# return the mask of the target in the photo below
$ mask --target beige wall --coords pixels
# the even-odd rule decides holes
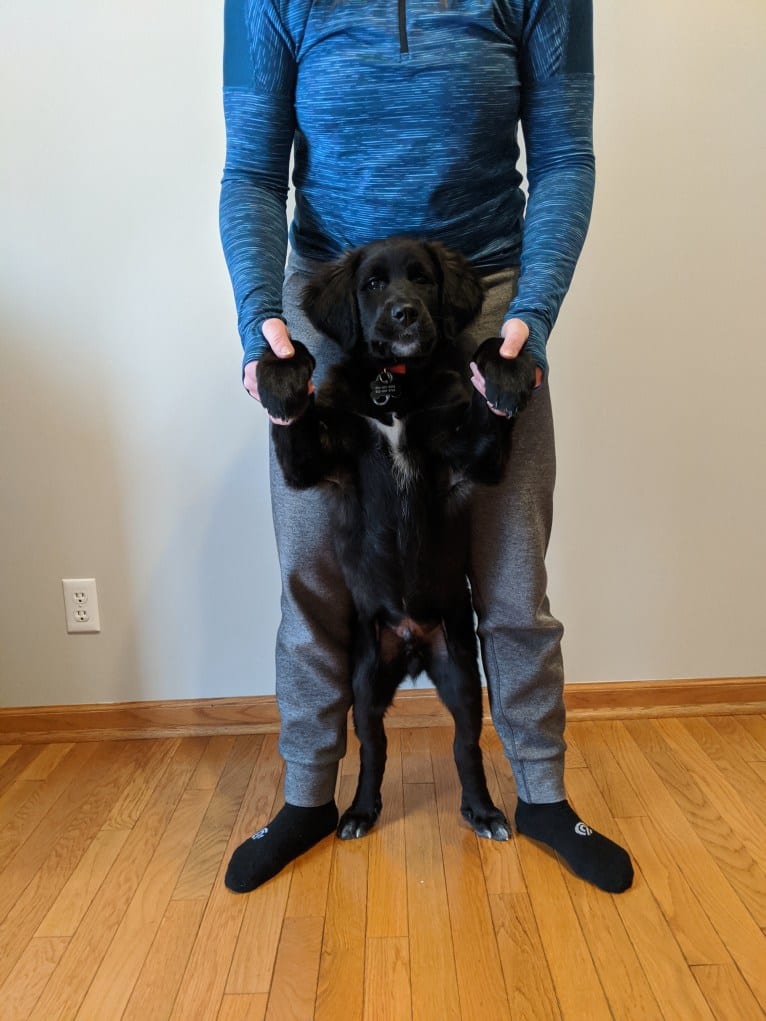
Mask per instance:
[[[219,94],[220,4],[189,8],[180,4],[27,4],[12,0],[0,12],[0,35],[15,42],[4,62],[0,106],[0,222],[2,226],[0,298],[0,700],[7,705],[225,696],[273,691],[273,637],[278,617],[278,585],[265,480],[267,425],[239,388],[239,353],[229,287],[217,237],[217,188],[224,149]],[[641,6],[603,0],[596,9],[598,190],[591,235],[550,349],[559,451],[558,516],[549,561],[553,608],[567,624],[566,653],[570,680],[752,675],[766,669],[762,608],[766,555],[766,455],[764,276],[766,129],[764,123],[766,11],[761,0],[658,2]],[[96,576],[100,592],[102,634],[66,636],[60,578]]]

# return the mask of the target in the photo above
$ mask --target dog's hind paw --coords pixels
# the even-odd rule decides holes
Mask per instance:
[[[345,840],[355,839],[365,836],[372,828],[379,817],[382,805],[379,798],[374,811],[364,812],[352,807],[347,810],[341,817],[336,831],[339,838]]]
[[[469,808],[462,808],[460,812],[478,836],[498,841],[507,841],[511,835],[511,828],[504,814],[498,809],[494,808],[490,810],[475,812]]]

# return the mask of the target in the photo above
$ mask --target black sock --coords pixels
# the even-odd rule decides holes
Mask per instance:
[[[319,807],[298,807],[286,803],[273,820],[237,848],[231,858],[225,878],[227,888],[238,893],[250,892],[277,874],[288,864],[334,831],[338,823],[338,813],[335,802],[331,802]]]
[[[524,835],[548,845],[560,855],[576,875],[610,893],[622,892],[631,886],[633,879],[633,867],[629,856],[623,848],[584,824],[566,800],[550,804],[529,804],[519,799],[515,818],[518,831]]]

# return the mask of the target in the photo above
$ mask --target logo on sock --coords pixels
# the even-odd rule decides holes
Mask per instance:
[[[259,831],[252,835],[251,840],[257,840],[263,838],[268,832],[268,826],[266,826],[259,830]]]
[[[582,822],[578,822],[575,826],[575,832],[580,836],[588,837],[588,836],[592,835],[592,831],[587,825]]]

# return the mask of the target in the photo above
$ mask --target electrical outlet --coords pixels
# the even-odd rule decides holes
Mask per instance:
[[[95,579],[90,579],[62,579],[66,616],[67,632],[101,632],[96,583]]]

